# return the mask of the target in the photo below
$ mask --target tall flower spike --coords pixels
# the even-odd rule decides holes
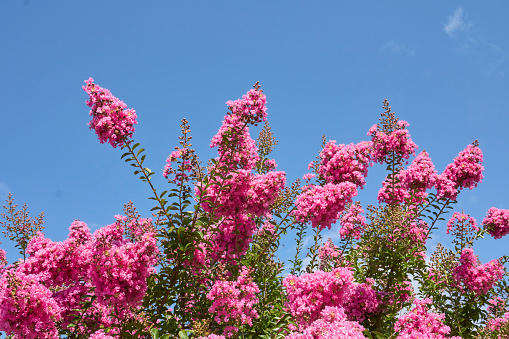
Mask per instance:
[[[90,114],[93,118],[89,123],[90,129],[94,129],[101,143],[109,142],[115,148],[118,146],[123,146],[132,135],[135,129],[133,126],[137,123],[137,116],[134,109],[126,109],[126,104],[112,95],[110,91],[95,84],[92,77],[85,81],[86,85],[82,87],[88,94],[90,99],[86,103],[91,109]]]

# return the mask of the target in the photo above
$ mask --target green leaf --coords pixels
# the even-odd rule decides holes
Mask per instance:
[[[159,339],[159,330],[156,328],[154,328],[150,330],[151,336],[152,334],[153,339]]]
[[[188,339],[188,336],[186,331],[182,330],[178,332],[178,334],[181,339]]]

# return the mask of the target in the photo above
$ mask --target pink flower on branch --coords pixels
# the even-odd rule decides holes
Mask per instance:
[[[498,239],[508,234],[509,234],[509,210],[494,208],[496,207],[491,207],[488,211],[485,218],[483,219],[482,223],[488,230],[488,232],[493,238]]]
[[[0,278],[0,314],[0,327],[6,334],[15,336],[21,338],[33,339],[44,338],[58,338],[57,326],[56,322],[61,319],[60,308],[56,301],[52,298],[52,293],[47,287],[40,283],[41,277],[38,275],[29,274],[27,275],[15,269],[5,272]]]
[[[418,147],[412,140],[408,131],[406,128],[409,125],[406,121],[400,120],[392,131],[383,131],[379,130],[377,125],[373,125],[370,129],[367,135],[372,137],[371,141],[373,145],[372,156],[372,160],[378,163],[386,163],[391,155],[392,154],[403,159],[408,159],[411,155],[415,154],[415,151]]]
[[[342,240],[349,237],[359,240],[366,227],[366,219],[363,215],[364,211],[359,203],[355,203],[350,206],[345,214],[341,217],[341,227],[339,232]]]
[[[344,182],[350,182],[355,184],[362,189],[365,184],[365,179],[367,175],[368,168],[372,165],[370,152],[373,143],[364,141],[357,144],[352,143],[348,145],[336,145],[336,141],[333,140],[328,142],[320,153],[321,161],[318,168],[318,174],[322,177],[329,183],[338,184]]]
[[[477,186],[479,182],[482,182],[483,176],[482,172],[485,168],[482,166],[483,158],[483,154],[476,139],[473,144],[469,145],[462,151],[458,155],[451,164],[447,165],[447,166],[443,173],[438,176],[436,184],[437,192],[437,196],[448,198],[452,200],[456,200],[458,188],[459,189],[467,188],[472,189]]]
[[[218,324],[230,324],[225,329],[225,334],[228,338],[238,331],[238,327],[245,324],[252,326],[252,320],[260,317],[254,307],[259,301],[255,294],[260,292],[258,286],[253,282],[248,268],[242,267],[241,273],[236,281],[216,281],[209,292],[206,297],[213,302],[212,306],[209,308],[209,312],[216,315],[214,319]]]
[[[266,104],[266,97],[263,93],[263,91],[259,89],[258,82],[255,86],[255,89],[252,89],[243,95],[242,99],[238,99],[234,101],[227,101],[226,103],[230,110],[232,114],[238,116],[243,122],[251,124],[256,124],[266,120],[267,113],[266,112],[267,109]]]
[[[449,338],[454,339],[462,339],[459,337],[451,337],[447,336],[450,332],[450,327],[444,324],[445,315],[436,313],[429,312],[429,305],[433,302],[429,299],[422,299],[424,300],[415,299],[414,303],[416,307],[404,315],[399,318],[394,326],[394,330],[398,334],[397,339],[425,338],[428,339],[445,339]]]
[[[303,187],[302,192],[297,198],[295,204],[297,209],[292,212],[297,222],[306,222],[311,221],[313,227],[318,227],[322,229],[326,227],[330,229],[332,224],[336,222],[340,214],[348,203],[352,202],[352,198],[357,195],[357,190],[356,185],[350,182],[344,182],[339,184],[334,184],[330,183],[323,186],[309,185]]]
[[[460,258],[460,263],[453,271],[453,277],[459,286],[463,283],[463,288],[478,295],[485,295],[494,285],[498,280],[502,279],[505,272],[505,267],[496,260],[492,260],[482,266],[470,247],[462,250]]]
[[[112,95],[110,91],[95,84],[92,77],[85,81],[86,85],[83,88],[89,96],[89,100],[85,102],[91,109],[89,115],[93,117],[89,123],[90,129],[94,129],[101,143],[109,142],[115,148],[118,146],[123,146],[127,139],[131,138],[135,129],[134,126],[137,122],[137,116],[134,109],[126,109],[127,105]]]

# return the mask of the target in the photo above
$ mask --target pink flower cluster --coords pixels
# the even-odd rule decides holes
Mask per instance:
[[[207,255],[214,260],[221,259],[228,261],[239,259],[247,251],[256,227],[256,225],[253,219],[244,214],[238,214],[231,216],[225,217],[216,225],[217,229],[216,231],[208,233],[208,239],[210,240],[211,244]]]
[[[266,120],[267,113],[266,112],[266,97],[261,90],[251,89],[240,99],[233,101],[227,101],[226,104],[229,108],[234,116],[238,116],[243,122],[252,124],[256,124]]]
[[[209,312],[216,315],[214,319],[218,324],[229,324],[225,328],[225,336],[230,337],[237,332],[240,325],[245,324],[252,326],[252,320],[259,317],[257,311],[252,307],[259,302],[255,294],[260,292],[258,286],[251,280],[249,269],[243,266],[239,276],[235,282],[219,280],[215,282],[206,297],[213,302],[212,306],[209,308]]]
[[[331,272],[318,271],[313,273],[304,274],[298,277],[289,274],[283,281],[289,302],[285,305],[289,311],[300,326],[304,327],[308,326],[320,317],[321,312],[328,306],[340,307],[347,316],[349,320],[362,321],[367,314],[374,312],[377,308],[378,304],[376,292],[371,289],[372,281],[370,281],[366,284],[357,284],[353,283],[353,274],[350,268],[341,267],[333,269]]]
[[[325,260],[335,258],[341,256],[342,252],[340,249],[329,240],[319,248],[319,256],[320,260]]]
[[[32,274],[25,274],[16,270],[8,270],[0,278],[0,314],[0,328],[7,334],[13,334],[20,338],[34,339],[41,338],[58,338],[58,332],[55,323],[61,319],[61,310],[57,302],[52,297],[52,292],[45,286],[39,282],[41,276]]]
[[[220,221],[213,230],[204,230],[206,238],[210,241],[211,245],[194,252],[199,262],[206,262],[206,258],[220,259],[228,261],[240,258],[246,251],[256,227],[252,217],[265,215],[281,191],[285,187],[286,179],[285,173],[280,171],[274,171],[276,164],[272,159],[264,159],[264,168],[269,172],[262,174],[252,174],[260,159],[255,142],[250,136],[247,124],[255,124],[264,120],[266,116],[266,99],[261,91],[251,90],[241,99],[227,102],[231,112],[225,118],[222,125],[217,134],[213,137],[210,146],[218,148],[218,156],[214,164],[209,167],[210,181],[202,183],[195,187],[196,200],[201,201],[201,205],[205,212],[211,213]]]
[[[326,306],[320,313],[320,318],[314,321],[300,333],[298,332],[294,332],[285,337],[288,339],[329,339],[333,338],[344,339],[363,339],[367,338],[363,334],[364,328],[358,322],[352,321],[348,321],[342,308]]]
[[[327,143],[320,154],[321,161],[319,165],[317,173],[329,183],[338,184],[344,182],[350,182],[362,189],[365,184],[365,178],[367,174],[369,166],[372,165],[370,152],[372,146],[371,142],[364,141],[356,144],[343,145],[345,144],[336,145],[336,141],[332,140]]]
[[[508,234],[509,234],[509,210],[494,208],[496,207],[491,207],[488,211],[485,218],[483,219],[482,223],[488,230],[488,232],[493,238],[498,239]]]
[[[131,138],[135,129],[133,125],[137,124],[135,109],[126,109],[126,104],[112,95],[110,91],[95,84],[93,79],[90,78],[84,82],[87,84],[83,88],[89,96],[89,100],[85,102],[91,108],[90,115],[93,119],[89,123],[90,129],[94,129],[101,143],[109,142],[115,148],[124,144],[127,138]]]
[[[437,174],[433,164],[426,151],[422,151],[413,161],[407,169],[400,172],[394,177],[394,188],[393,186],[392,177],[388,177],[383,183],[383,185],[378,194],[378,199],[380,203],[396,204],[401,203],[412,197],[412,203],[420,203],[428,196],[426,191],[434,186],[437,179]]]
[[[467,188],[472,189],[477,186],[478,182],[482,182],[483,175],[482,172],[485,168],[482,166],[483,158],[483,153],[479,147],[471,144],[467,146],[464,150],[459,153],[452,163],[447,166],[443,173],[437,177],[436,186],[438,196],[448,198],[452,200],[456,200],[457,194],[457,189]]]
[[[281,189],[285,188],[286,176],[283,171],[270,172],[263,174],[254,175],[248,170],[241,169],[229,175],[232,177],[223,180],[215,177],[215,181],[208,186],[206,190],[195,189],[197,195],[203,199],[202,207],[207,212],[213,213],[217,216],[227,216],[239,213],[248,213],[259,216],[264,214],[274,202]]]
[[[198,337],[197,339],[225,339],[225,336],[213,334],[209,334],[211,335],[205,337],[205,336]]]
[[[509,338],[509,313],[506,307],[506,301],[501,298],[497,298],[497,300],[491,299],[489,302],[488,310],[490,318],[486,324],[486,328],[489,332],[493,333],[494,332],[499,334],[499,338],[504,339]],[[500,335],[502,332],[505,336]]]
[[[362,215],[364,212],[359,202],[354,204],[350,205],[346,213],[342,216],[341,221],[340,235],[342,240],[348,237],[356,238],[354,239],[359,240],[361,235],[364,231],[366,227],[366,218]]]
[[[311,221],[313,227],[318,227],[322,229],[326,227],[330,229],[332,224],[336,222],[340,213],[344,210],[346,205],[351,202],[353,197],[357,195],[356,185],[350,182],[345,182],[338,184],[327,183],[323,186],[309,185],[302,187],[302,192],[297,198],[295,204],[297,209],[292,212],[297,222],[306,222]]]
[[[478,295],[484,295],[491,289],[496,282],[502,278],[505,272],[505,267],[496,260],[492,260],[482,266],[471,248],[463,248],[460,258],[460,263],[453,271],[453,277],[457,284],[461,286],[461,282],[465,289],[473,292]]]
[[[467,214],[462,213],[458,212],[454,212],[453,216],[450,218],[447,224],[447,229],[446,233],[449,234],[452,230],[456,228],[455,226],[457,222],[463,225],[468,225],[468,229],[470,230],[479,231],[479,228],[477,227],[477,223],[475,219]]]
[[[121,224],[117,222],[97,230],[94,234],[95,242],[86,255],[91,258],[89,274],[92,283],[95,287],[95,293],[100,303],[111,305],[128,306],[140,306],[144,293],[147,289],[146,280],[150,274],[155,273],[154,265],[156,264],[158,251],[157,241],[153,233],[144,234],[141,241],[133,243],[122,238],[124,230]]]
[[[147,287],[146,279],[154,271],[158,250],[154,233],[145,233],[134,243],[123,238],[124,230],[119,221],[96,231],[93,236],[85,223],[76,220],[69,228],[69,238],[62,242],[52,242],[40,233],[30,241],[26,250],[29,259],[8,269],[1,275],[0,280],[8,282],[11,287],[0,291],[0,327],[9,333],[24,337],[30,332],[37,337],[57,338],[55,321],[60,321],[64,328],[72,320],[85,295],[95,295],[97,298],[87,312],[100,322],[94,326],[109,326],[115,322],[110,316],[114,309],[118,310],[116,315],[121,318],[129,314],[131,307],[139,307]],[[17,326],[26,322],[28,327]]]
[[[255,141],[250,137],[249,128],[239,115],[226,115],[222,124],[217,134],[212,139],[210,145],[211,148],[218,147],[218,153],[219,157],[215,159],[219,161],[221,165],[225,166],[229,169],[243,168],[247,170],[251,170],[255,167],[256,163],[259,159],[258,150]]]
[[[406,121],[400,120],[396,129],[387,134],[385,132],[378,130],[378,125],[373,125],[370,129],[367,135],[372,137],[373,148],[371,157],[373,161],[380,163],[386,163],[392,152],[397,156],[403,159],[409,159],[410,155],[415,154],[415,151],[418,147],[412,140],[407,129],[406,129],[409,125]]]
[[[428,306],[433,302],[429,299],[420,300],[415,298],[414,303],[416,307],[406,314],[400,317],[395,324],[394,329],[396,333],[398,333],[397,339],[447,339],[445,338],[462,339],[459,337],[446,337],[450,332],[450,327],[444,324],[443,321],[446,315],[429,312]]]

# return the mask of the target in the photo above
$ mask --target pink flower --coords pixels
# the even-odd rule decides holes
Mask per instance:
[[[56,302],[52,297],[52,293],[49,289],[39,282],[41,279],[40,275],[26,274],[14,269],[5,272],[0,278],[0,314],[0,328],[8,335],[14,335],[20,338],[34,339],[41,338],[58,338],[58,334],[56,323],[61,319],[60,308]]]
[[[329,183],[338,184],[344,182],[350,182],[362,189],[365,184],[365,179],[368,169],[372,164],[370,152],[373,143],[364,141],[357,144],[341,145],[337,145],[335,140],[328,142],[320,154],[321,161],[317,173]]]
[[[414,303],[416,307],[406,314],[400,317],[394,326],[394,330],[398,335],[397,339],[444,339],[451,338],[447,336],[450,332],[450,327],[444,324],[445,314],[430,313],[427,306],[433,302],[429,299],[420,300],[415,298]],[[452,338],[461,339],[460,337],[452,337]]]
[[[412,140],[408,131],[406,128],[409,124],[404,121],[402,123],[398,123],[398,128],[386,133],[379,130],[377,125],[373,125],[370,129],[367,135],[372,137],[373,147],[371,157],[373,161],[380,163],[386,163],[391,153],[393,153],[397,156],[403,159],[409,159],[410,155],[415,154],[415,151],[418,147]]]
[[[334,269],[330,272],[319,271],[298,276],[289,275],[282,281],[286,289],[289,302],[285,305],[298,324],[306,326],[317,319],[322,311],[326,306],[334,306],[341,307],[347,301],[353,286],[353,274],[350,268],[339,267]]]
[[[293,213],[297,222],[306,222],[311,221],[313,227],[318,227],[322,229],[326,227],[330,229],[332,224],[336,222],[340,213],[344,210],[346,205],[351,202],[353,197],[357,195],[357,190],[355,184],[348,182],[344,182],[339,184],[334,184],[330,183],[323,186],[310,185],[302,187],[302,192],[297,198],[295,204],[297,209]]]
[[[483,158],[483,154],[481,150],[478,146],[477,141],[473,144],[469,145],[461,152],[457,156],[452,163],[448,165],[442,174],[438,176],[436,187],[438,196],[455,200],[457,195],[457,189],[467,188],[472,189],[477,186],[478,182],[482,182],[483,175],[482,172],[485,168],[482,166]]]
[[[256,124],[266,120],[267,113],[266,112],[266,96],[264,95],[262,90],[251,89],[240,99],[233,101],[227,101],[226,103],[230,110],[232,114],[239,117],[243,122],[252,124]]]
[[[95,130],[101,143],[109,142],[115,148],[124,144],[132,135],[135,129],[133,125],[137,124],[135,109],[126,109],[127,105],[112,95],[110,91],[95,84],[93,79],[90,78],[84,82],[87,84],[83,88],[88,94],[90,99],[86,103],[91,109],[90,114],[92,121],[88,124],[90,128]]]
[[[454,212],[453,216],[450,219],[447,224],[447,229],[446,233],[449,234],[449,232],[454,229],[452,228],[455,226],[456,222],[458,222],[464,225],[465,223],[469,225],[469,229],[477,231],[479,231],[479,228],[477,227],[477,223],[475,219],[466,214],[458,212]]]
[[[227,281],[216,281],[209,292],[206,297],[213,302],[212,306],[209,308],[209,312],[216,315],[214,319],[217,323],[221,324],[225,323],[230,325],[225,328],[225,332],[226,336],[231,337],[234,333],[238,331],[238,326],[245,324],[252,326],[252,320],[259,317],[257,311],[252,307],[259,302],[255,294],[260,292],[257,285],[254,283],[249,275],[249,271],[246,267],[242,267],[241,273],[235,282]]]
[[[356,203],[351,205],[341,219],[341,223],[340,234],[342,240],[348,237],[354,238],[357,240],[359,240],[366,226],[366,218],[362,215],[364,211],[360,205],[360,203]]]
[[[509,210],[500,209],[493,207],[488,210],[485,218],[483,219],[482,223],[488,230],[488,232],[493,238],[498,239],[508,234],[509,234]]]
[[[503,265],[496,260],[492,260],[484,265],[480,265],[479,261],[473,252],[473,249],[469,248],[463,248],[460,258],[460,263],[453,271],[453,277],[457,284],[463,284],[464,288],[478,295],[484,295],[492,288],[495,283],[503,277],[505,270]]]
[[[210,145],[211,148],[217,147],[220,163],[230,169],[242,168],[250,171],[255,167],[256,162],[260,160],[255,141],[250,137],[249,129],[238,115],[226,115],[221,127],[216,135],[212,139]]]

